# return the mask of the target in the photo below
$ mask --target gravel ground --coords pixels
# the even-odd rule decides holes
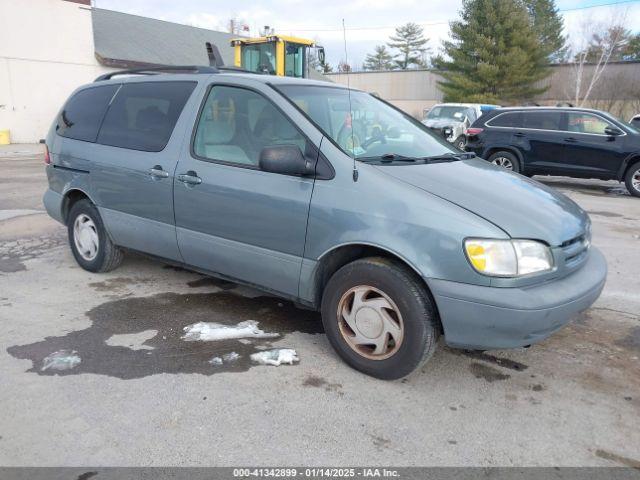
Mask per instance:
[[[41,198],[46,182],[39,146],[13,145],[0,150],[0,397],[0,465],[7,466],[182,466],[284,465],[497,466],[640,466],[640,200],[628,196],[617,182],[584,181],[561,178],[539,178],[570,196],[592,215],[595,244],[606,254],[610,271],[607,286],[598,302],[555,336],[528,349],[479,353],[452,350],[442,345],[424,369],[401,381],[382,382],[352,371],[331,351],[316,313],[296,308],[293,304],[232,283],[215,280],[130,254],[120,268],[107,274],[90,274],[77,267],[66,243],[66,229],[44,214]],[[183,327],[205,320],[231,326],[253,319],[261,330],[278,336],[206,343],[183,341]],[[295,348],[300,363],[276,367],[253,365],[247,355],[269,348]],[[62,350],[82,360],[70,370],[58,370],[51,354]],[[209,359],[236,351],[241,359],[214,365]]]

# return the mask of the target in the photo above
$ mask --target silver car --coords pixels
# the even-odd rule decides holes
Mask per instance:
[[[46,139],[49,188],[43,197],[48,214],[68,227],[69,245],[79,266],[94,273],[116,269],[127,250],[139,251],[205,274],[248,284],[320,311],[326,334],[338,354],[351,366],[377,378],[394,379],[410,374],[432,355],[440,338],[453,347],[477,349],[522,347],[543,340],[597,300],[605,282],[606,264],[602,254],[591,245],[590,217],[573,201],[548,187],[459,151],[406,114],[367,93],[322,82],[183,67],[164,73],[154,70],[108,74],[74,92],[56,118]]]
[[[424,118],[422,122],[425,126],[440,134],[448,141],[456,146],[459,150],[464,150],[467,138],[466,129],[481,116],[485,112],[499,107],[498,105],[463,103],[447,103],[434,105],[431,109],[424,111]]]

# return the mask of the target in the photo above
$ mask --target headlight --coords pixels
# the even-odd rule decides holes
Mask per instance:
[[[469,261],[475,270],[485,275],[510,277],[519,276],[553,269],[553,259],[550,249],[543,243],[530,240],[500,240],[478,239],[466,239],[464,245],[466,254]]]

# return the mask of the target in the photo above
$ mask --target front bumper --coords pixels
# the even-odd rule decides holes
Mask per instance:
[[[549,281],[543,284],[518,288],[487,287],[440,280],[427,279],[439,310],[446,343],[454,347],[474,349],[498,349],[522,347],[541,341],[560,329],[577,314],[591,306],[599,296],[605,284],[607,271],[606,261],[600,251],[592,247],[587,261],[580,269],[565,277]]]

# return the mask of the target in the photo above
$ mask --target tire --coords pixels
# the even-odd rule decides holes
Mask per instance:
[[[640,197],[640,162],[635,162],[628,170],[625,176],[625,183],[626,187],[631,195],[636,197]]]
[[[82,268],[93,273],[107,272],[118,267],[123,259],[123,251],[112,242],[105,229],[97,208],[88,199],[83,199],[74,204],[69,213],[67,223],[69,243],[75,259]]]
[[[461,135],[454,141],[453,145],[460,150],[464,151],[465,149],[466,143],[466,139],[465,137]]]
[[[330,278],[323,293],[321,309],[324,328],[331,345],[346,363],[357,370],[374,377],[387,380],[399,379],[411,373],[427,361],[435,351],[439,330],[434,303],[421,281],[412,271],[383,257],[371,257],[354,261],[342,267]],[[355,345],[362,339],[368,340],[379,334],[372,331],[383,332],[380,343],[386,351],[377,353],[372,345],[363,344]],[[356,295],[362,300],[357,315],[353,311]],[[349,326],[346,317],[354,328],[361,328],[357,332]],[[339,308],[349,315],[338,315]],[[370,289],[366,295],[361,295],[363,289]],[[389,330],[384,325],[396,325]],[[379,315],[381,308],[384,313]]]
[[[487,161],[493,164],[515,172],[520,174],[521,170],[520,162],[517,157],[512,153],[508,151],[498,151],[491,155]]]

